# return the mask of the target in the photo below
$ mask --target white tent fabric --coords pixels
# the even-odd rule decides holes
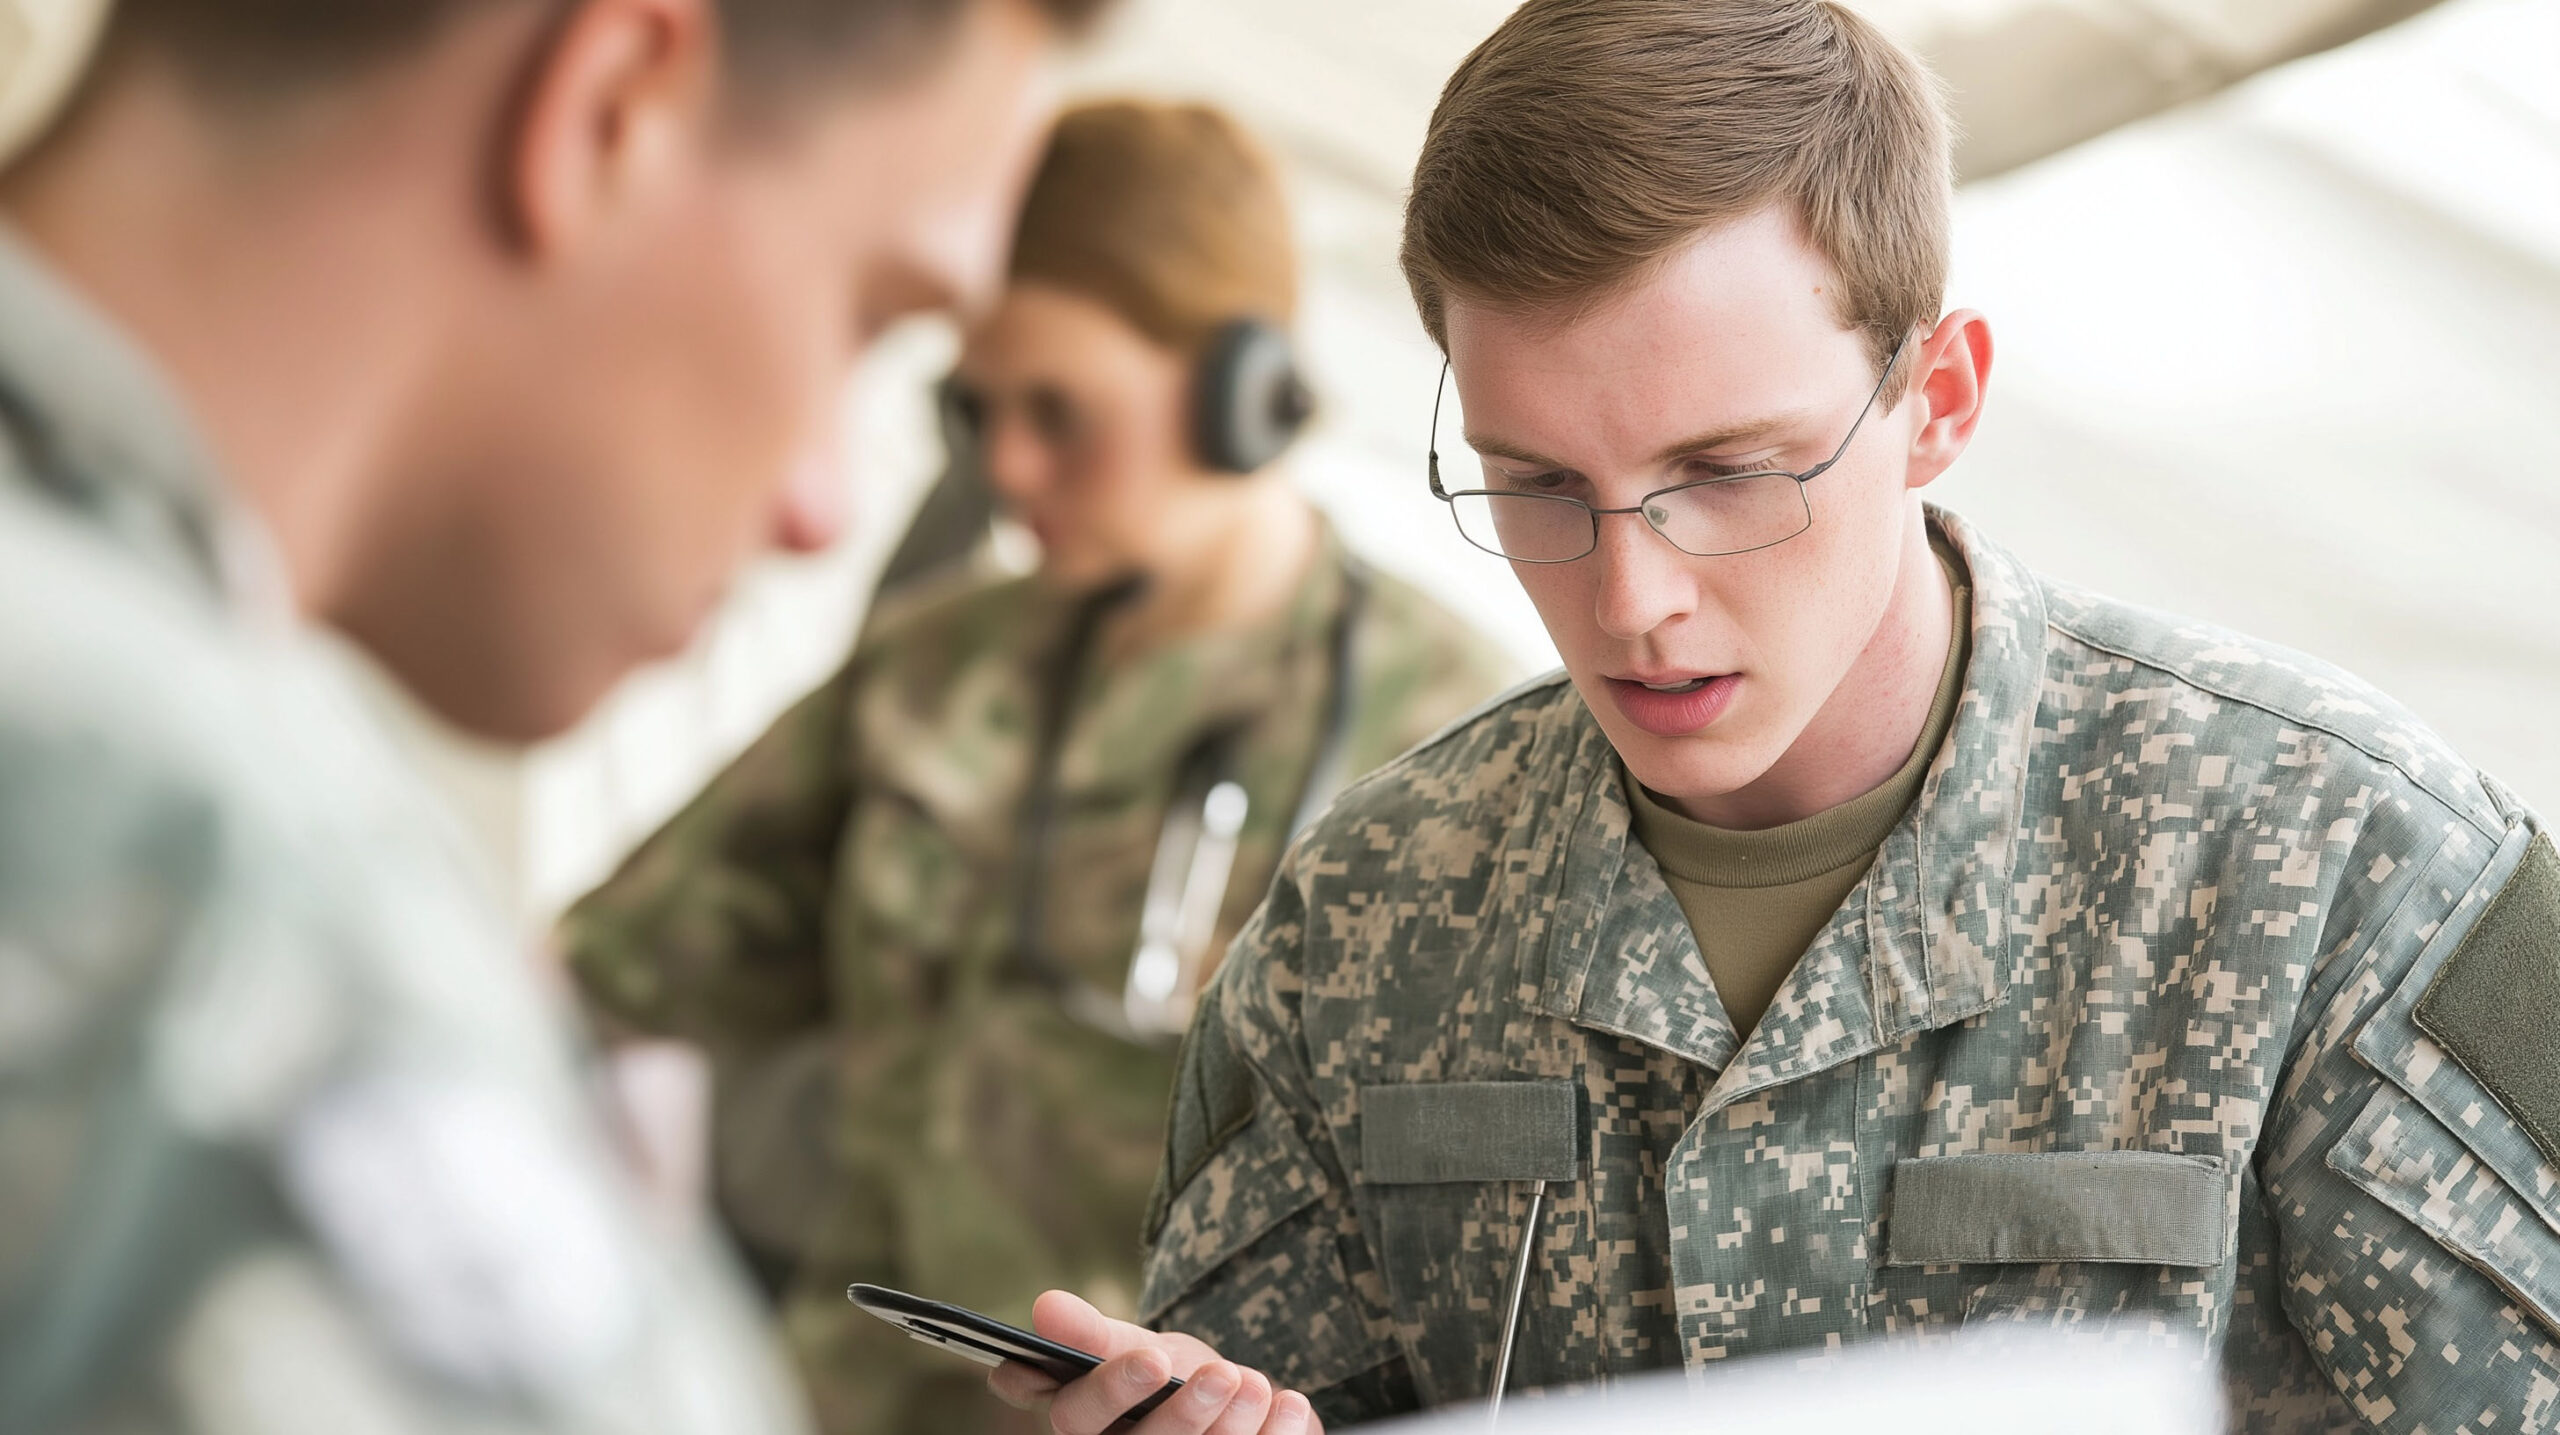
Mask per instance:
[[[1964,119],[1957,155],[1959,172],[1969,180],[1993,175],[2183,102],[2211,94],[2276,64],[2331,48],[2433,6],[2437,0],[1862,0],[1859,7],[1924,51]]]
[[[1985,309],[2002,341],[1992,415],[1946,493],[2045,569],[2141,601],[2207,617],[2320,654],[2380,684],[2546,813],[2560,813],[2560,191],[2560,5],[2546,0],[2469,0],[2370,41],[2265,77],[2224,97],[1968,191],[1960,207],[1955,302]]]

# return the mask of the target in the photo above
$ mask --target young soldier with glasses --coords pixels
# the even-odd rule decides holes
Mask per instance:
[[[1425,323],[1449,354],[1474,466],[1435,439],[1435,484],[1471,541],[1511,560],[1563,655],[1564,671],[1511,693],[1348,793],[1297,847],[1200,1008],[1149,1235],[1145,1332],[1048,1295],[1041,1329],[1113,1358],[1065,1390],[1007,1368],[998,1392],[1049,1406],[1056,1431],[1094,1435],[1170,1373],[1190,1382],[1136,1431],[1284,1432],[1680,1365],[2006,1323],[2186,1339],[2220,1367],[2240,1429],[2547,1429],[2560,1408],[2560,860],[2533,815],[2386,697],[2307,657],[2048,581],[1920,492],[1958,460],[1981,417],[1993,346],[1981,315],[1943,312],[1949,145],[1935,87],[1912,59],[1843,7],[1806,0],[1530,0],[1457,70],[1434,117],[1410,196],[1403,261]]]

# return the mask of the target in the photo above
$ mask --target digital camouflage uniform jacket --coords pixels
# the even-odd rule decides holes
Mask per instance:
[[[2560,860],[2529,814],[2388,699],[2311,659],[2042,581],[1954,518],[1942,515],[1975,580],[1973,653],[1956,727],[1916,802],[1748,1039],[1738,1042],[1655,862],[1630,836],[1617,759],[1572,686],[1553,677],[1514,692],[1351,791],[1301,842],[1210,993],[1188,1045],[1147,1272],[1144,1313],[1305,1390],[1337,1421],[1483,1397],[1534,1179],[1549,1179],[1513,1383],[1520,1389],[1890,1335],[2013,1322],[2197,1339],[2217,1352],[2243,1430],[2546,1431],[2560,1421]]]
[[[532,953],[477,879],[450,819],[425,798],[283,600],[282,574],[151,367],[0,229],[0,1430],[344,1435],[351,1431],[785,1432],[803,1428],[800,1407],[732,1265],[699,1233],[674,1237],[653,1224],[589,1106],[565,1010],[539,983]]]
[[[1035,874],[1024,864],[1023,819],[1049,693],[1077,606],[1032,579],[967,578],[900,599],[871,624],[844,669],[800,703],[571,914],[562,936],[585,995],[610,1026],[699,1042],[715,1057],[717,1178],[723,1212],[783,1286],[790,1339],[829,1431],[961,1430],[1030,1424],[986,1396],[977,1368],[915,1342],[846,1303],[844,1285],[857,1279],[916,1291],[1023,1321],[1041,1289],[1067,1285],[1134,1316],[1143,1211],[1161,1151],[1175,1042],[1139,1044],[1078,1021],[1016,949],[1026,883],[1041,894],[1036,926],[1049,964],[1116,1004],[1138,944],[1141,901],[1185,753],[1210,732],[1236,732],[1235,774],[1251,801],[1208,963],[1250,916],[1275,869],[1332,700],[1334,634],[1345,596],[1342,550],[1332,536],[1291,606],[1249,629],[1200,635],[1125,661],[1087,661],[1064,720],[1049,851]],[[1487,640],[1408,585],[1372,572],[1353,636],[1354,681],[1343,766],[1353,776],[1384,763],[1498,690],[1509,674]]]

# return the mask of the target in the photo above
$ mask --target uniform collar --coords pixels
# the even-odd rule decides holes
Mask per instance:
[[[245,509],[229,500],[214,463],[177,393],[146,355],[69,285],[11,227],[0,223],[0,461],[0,481],[9,475],[111,534],[118,543],[222,605],[280,617],[288,606],[282,570],[264,531]]]
[[[1318,511],[1318,548],[1291,601],[1275,613],[1244,626],[1191,635],[1147,654],[1106,678],[1088,672],[1085,699],[1073,722],[1060,768],[1063,783],[1076,790],[1144,787],[1160,776],[1167,760],[1160,743],[1136,739],[1134,735],[1175,731],[1199,733],[1252,726],[1272,712],[1306,704],[1308,674],[1322,661],[1346,597],[1349,554],[1332,522]]]
[[[1715,1105],[1854,1059],[1911,1033],[1960,1021],[1994,1005],[2007,983],[2011,872],[2024,812],[2025,763],[2046,661],[2042,586],[2024,566],[1955,516],[1932,508],[1929,521],[1952,542],[1973,581],[1972,649],[1953,729],[1930,765],[1918,800],[1887,835],[1875,864],[1799,963],[1745,1044],[1716,1000],[1689,924],[1650,855],[1633,839],[1617,756],[1579,698],[1566,688],[1551,719],[1559,730],[1538,790],[1559,795],[1561,811],[1531,802],[1516,821],[1568,823],[1570,836],[1538,904],[1549,909],[1536,962],[1539,1008],[1570,1021],[1633,1038],[1722,1073],[1710,1101]]]

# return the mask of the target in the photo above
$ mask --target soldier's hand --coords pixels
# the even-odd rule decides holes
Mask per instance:
[[[1128,1435],[1322,1435],[1322,1427],[1304,1396],[1294,1391],[1276,1392],[1267,1376],[1224,1360],[1202,1342],[1184,1335],[1159,1333],[1106,1317],[1078,1297],[1053,1289],[1034,1303],[1034,1329],[1044,1337],[1105,1357],[1099,1369],[1063,1387],[1041,1373],[1012,1363],[991,1372],[988,1384],[999,1397],[1020,1408],[1035,1409],[1046,1403],[1055,1435],[1103,1435],[1130,1409],[1176,1377],[1186,1380],[1184,1388],[1128,1431]]]

